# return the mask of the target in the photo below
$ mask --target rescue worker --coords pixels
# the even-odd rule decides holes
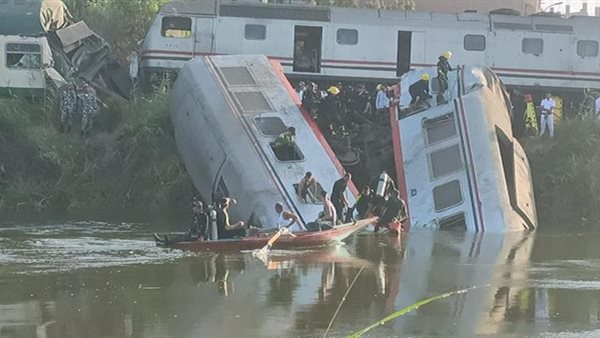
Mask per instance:
[[[371,189],[369,185],[364,185],[354,205],[350,209],[346,218],[346,222],[350,222],[351,216],[355,210],[356,211],[359,219],[363,219],[368,216],[368,212],[372,205],[373,195]]]
[[[277,216],[276,225],[277,229],[287,228],[291,231],[306,231],[306,229],[299,221],[298,216],[293,213],[289,211],[285,211],[281,203],[277,202],[274,207],[278,217]],[[291,228],[291,227],[297,224],[297,227]]]
[[[551,93],[547,93],[545,98],[540,102],[540,122],[541,126],[540,127],[540,136],[544,135],[547,127],[550,137],[554,137],[554,120],[553,116],[555,108],[556,108],[556,104],[552,97]]]
[[[96,98],[94,90],[86,83],[83,88],[78,97],[79,102],[79,106],[81,117],[81,136],[89,135],[91,129],[93,124],[93,121],[97,114],[99,109]]]
[[[291,145],[294,143],[295,135],[295,128],[293,127],[289,127],[286,131],[282,133],[276,138],[275,143],[278,145]]]
[[[409,93],[411,96],[411,100],[410,105],[415,108],[419,107],[423,102],[429,107],[428,99],[433,98],[429,93],[429,86],[430,74],[424,73],[417,82],[413,83],[409,88]]]
[[[230,221],[228,211],[231,203],[236,204],[237,202],[233,199],[227,198],[223,198],[220,202],[217,209],[217,221],[218,239],[229,239],[237,237],[246,237],[246,231],[244,221],[240,221],[234,224],[230,224]]]
[[[348,183],[351,178],[351,173],[346,173],[345,175],[334,183],[331,196],[331,201],[335,208],[337,216],[341,219],[344,219],[343,215],[344,209],[348,207],[348,203],[345,196],[345,192],[347,188]]]
[[[192,240],[197,240],[200,238],[207,239],[206,235],[209,222],[209,218],[208,214],[204,210],[204,205],[201,200],[194,196],[192,203],[192,225],[189,232],[190,238]]]
[[[331,86],[327,89],[327,93],[322,102],[319,109],[319,119],[318,117],[319,125],[322,130],[327,129],[330,125],[334,124],[340,124],[341,122],[340,109],[341,111],[341,104],[339,98],[340,90],[335,86]]]
[[[66,84],[62,89],[59,100],[60,116],[60,132],[64,133],[66,125],[66,129],[67,133],[70,133],[72,126],[73,121],[73,117],[77,110],[77,94],[76,90],[75,85],[71,84]]]
[[[533,101],[532,95],[528,94],[524,95],[524,99],[526,107],[524,117],[525,127],[525,131],[528,136],[533,136],[538,135],[538,127],[537,116]]]
[[[328,195],[326,191],[322,191],[321,196],[323,203],[323,211],[319,218],[317,219],[318,229],[309,229],[309,231],[318,231],[331,229],[336,226],[337,222],[337,215],[336,210]]]
[[[395,222],[403,222],[407,215],[406,210],[405,202],[399,197],[399,192],[394,188],[390,193],[386,202],[384,208],[383,212],[379,220],[375,226],[374,232],[378,232],[380,227],[385,227],[389,228],[390,223]]]
[[[315,194],[317,190],[317,183],[315,178],[309,170],[301,180],[298,185],[298,190],[297,190],[299,198],[305,203],[309,203],[307,197],[310,197],[311,202],[315,204]]]
[[[448,88],[448,72],[453,70],[449,62],[453,54],[449,51],[444,51],[439,57],[437,64],[437,76],[439,85],[437,97],[437,103],[438,105],[446,103],[444,96],[445,93]]]
[[[383,84],[379,84],[376,88],[377,92],[376,94],[375,107],[377,115],[380,116],[384,114],[389,110],[390,104],[390,100],[388,96],[387,89],[387,87]]]
[[[360,84],[354,87],[354,91],[350,94],[349,100],[347,108],[363,116],[367,116],[370,115],[371,106],[369,93],[366,89],[365,84]]]

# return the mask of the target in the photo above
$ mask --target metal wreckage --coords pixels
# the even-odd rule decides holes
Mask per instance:
[[[32,0],[28,1],[12,0],[0,0],[0,92],[5,96],[49,97],[54,96],[58,89],[68,83],[79,85],[87,83],[94,87],[101,98],[129,97],[132,85],[128,74],[111,56],[111,48],[105,40],[93,31],[82,21],[74,21],[62,0]]]

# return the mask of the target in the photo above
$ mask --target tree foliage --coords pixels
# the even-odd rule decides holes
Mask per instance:
[[[76,21],[81,20],[85,21],[89,27],[104,38],[112,47],[114,56],[121,61],[125,61],[127,56],[132,51],[136,50],[138,44],[144,37],[152,21],[162,5],[169,0],[64,0]]]
[[[367,8],[385,9],[408,10],[415,10],[415,0],[308,0],[307,3],[324,6],[350,7]]]

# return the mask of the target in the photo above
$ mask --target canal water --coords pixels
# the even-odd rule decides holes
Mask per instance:
[[[0,228],[0,337],[6,338],[239,337],[322,337],[333,315],[355,277],[360,272],[327,336],[344,337],[373,323],[393,312],[421,300],[447,292],[474,287],[470,291],[438,300],[374,329],[364,336],[371,337],[600,337],[600,232],[575,233],[540,231],[536,233],[499,236],[444,232],[414,232],[402,238],[365,233],[350,239],[346,245],[327,249],[304,251],[273,251],[264,262],[247,253],[197,254],[157,248],[151,240],[152,228],[146,225],[125,224],[80,223],[61,225]]]

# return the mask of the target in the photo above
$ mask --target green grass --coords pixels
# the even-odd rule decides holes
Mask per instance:
[[[58,113],[54,111],[45,111],[37,106],[14,100],[2,101],[0,112],[0,215],[10,215],[15,218],[36,215],[50,215],[57,218],[106,220],[125,219],[141,220],[150,218],[186,215],[191,186],[176,149],[169,118],[166,112],[166,100],[164,96],[155,96],[103,110],[91,138],[81,138],[77,127],[69,134],[58,134]]]
[[[524,144],[531,164],[535,191],[539,222],[543,226],[568,228],[582,226],[600,226],[600,121],[590,121],[573,120],[564,122],[557,126],[556,134],[554,139],[544,138],[539,137],[526,140]]]

